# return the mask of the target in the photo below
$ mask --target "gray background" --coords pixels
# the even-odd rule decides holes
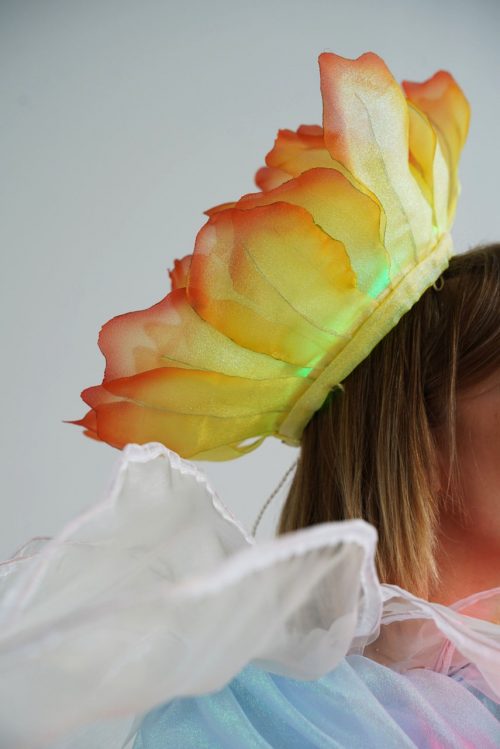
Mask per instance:
[[[86,409],[78,395],[83,388],[102,381],[104,360],[96,345],[99,326],[116,314],[149,306],[166,295],[171,261],[192,251],[195,235],[205,220],[202,210],[255,189],[253,178],[280,127],[296,128],[301,123],[322,123],[317,55],[325,49],[352,58],[370,49],[382,55],[398,79],[423,80],[442,67],[451,71],[467,94],[473,109],[472,125],[461,168],[463,190],[453,234],[458,251],[481,241],[500,240],[498,188],[499,146],[500,3],[495,1],[397,1],[275,0],[183,2],[88,0],[63,2],[0,2],[0,95],[1,383],[2,406],[0,558],[7,557],[30,536],[52,534],[68,519],[103,496],[119,452],[82,436],[81,429],[61,422],[82,416]],[[296,451],[271,438],[253,454],[227,464],[200,463],[225,501],[249,528],[262,504],[296,456]],[[281,499],[277,499],[258,535],[270,535]]]

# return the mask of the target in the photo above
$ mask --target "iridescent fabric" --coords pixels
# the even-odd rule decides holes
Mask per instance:
[[[152,711],[142,722],[133,749],[236,749],[270,749],[436,749],[454,749],[476,747],[495,749],[500,745],[500,705],[483,696],[482,701],[463,686],[458,675],[454,677],[424,669],[414,669],[402,675],[361,655],[351,655],[344,658],[332,673],[312,682],[298,681],[268,673],[249,665],[224,689],[213,695],[175,700]]]
[[[429,603],[396,586],[380,585],[375,572],[376,529],[361,520],[322,524],[257,544],[221,503],[205,477],[195,466],[159,444],[128,445],[122,453],[107,497],[71,522],[52,540],[35,539],[0,567],[0,746],[19,749],[131,749],[154,749],[282,747],[420,747],[487,748],[498,745],[500,689],[500,589],[478,593],[452,607]]]

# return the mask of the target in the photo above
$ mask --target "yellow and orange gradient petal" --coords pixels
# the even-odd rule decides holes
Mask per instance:
[[[458,193],[457,165],[469,123],[468,103],[450,74],[441,72],[423,83],[397,84],[384,62],[372,52],[352,61],[326,52],[319,57],[323,115],[323,125],[302,125],[295,131],[282,129],[255,178],[259,191],[208,209],[206,222],[197,235],[193,253],[176,260],[170,274],[172,289],[165,298],[147,309],[119,315],[103,325],[98,342],[107,362],[102,384],[85,389],[81,396],[90,409],[78,423],[87,435],[120,448],[129,442],[159,441],[188,459],[229,460],[256,448],[268,435],[298,445],[304,426],[332,390],[361,361],[447,266],[451,250],[449,232]]]
[[[454,217],[460,189],[458,177],[458,165],[460,156],[468,134],[470,119],[470,109],[464,94],[451,75],[445,71],[439,71],[428,80],[422,83],[403,81],[402,85],[408,99],[426,115],[435,132],[448,169],[450,184],[448,202],[448,221],[450,225]]]

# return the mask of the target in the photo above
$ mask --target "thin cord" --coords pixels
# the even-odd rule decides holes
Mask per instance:
[[[279,491],[283,485],[291,471],[296,467],[298,463],[298,458],[288,469],[282,478],[277,486],[271,494],[267,499],[261,509],[257,517],[252,529],[252,535],[255,537],[257,530],[259,524],[267,508],[273,499]]]

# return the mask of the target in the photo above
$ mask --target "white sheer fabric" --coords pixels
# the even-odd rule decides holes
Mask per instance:
[[[471,684],[500,703],[500,590],[486,591],[452,607],[428,603],[395,586],[379,585],[374,566],[376,530],[361,520],[322,524],[262,543],[255,543],[222,504],[200,470],[158,443],[143,445],[127,445],[121,454],[107,498],[69,524],[55,539],[34,539],[0,567],[0,745],[20,749],[99,749],[129,746],[142,716],[155,706],[179,696],[202,695],[222,688],[250,662],[275,674],[303,680],[316,679],[333,670],[346,654],[363,654],[402,673],[420,667],[448,674],[451,667],[465,669]]]

